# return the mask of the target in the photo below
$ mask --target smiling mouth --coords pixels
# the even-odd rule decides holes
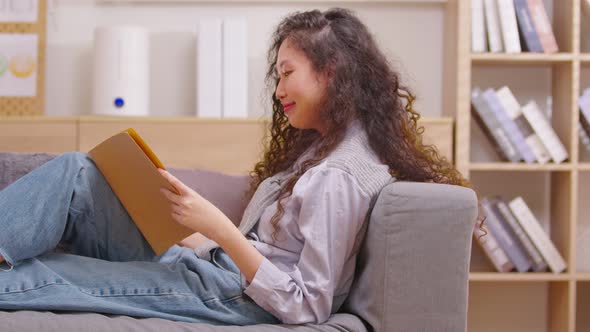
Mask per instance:
[[[289,103],[291,104],[287,104],[283,106],[283,109],[285,113],[288,113],[295,105],[295,103]]]

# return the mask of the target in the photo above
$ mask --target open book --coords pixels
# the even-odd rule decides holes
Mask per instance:
[[[177,192],[157,170],[159,168],[166,169],[155,154],[134,129],[130,128],[102,142],[92,149],[89,154],[141,232],[156,254],[160,255],[173,245],[194,233],[194,231],[174,221],[171,216],[171,204],[160,191],[160,188],[165,187],[173,192]]]

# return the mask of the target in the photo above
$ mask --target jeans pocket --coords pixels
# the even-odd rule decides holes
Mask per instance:
[[[10,262],[6,261],[2,263],[0,263],[0,272],[11,272],[14,268],[14,267]],[[9,266],[7,267],[9,268],[5,269],[1,266],[4,265]]]
[[[219,268],[227,272],[233,272],[226,268],[222,265],[220,260],[224,258],[221,258],[217,257],[218,253],[218,251],[222,248],[218,247],[212,250],[214,251],[211,254],[211,263],[218,268]]]
[[[242,275],[239,269],[231,259],[223,250],[222,248],[218,247],[213,249],[211,255],[211,263],[216,267],[220,269],[225,273],[229,274],[231,278],[235,280],[237,284],[239,284],[241,290],[243,289],[242,284]]]

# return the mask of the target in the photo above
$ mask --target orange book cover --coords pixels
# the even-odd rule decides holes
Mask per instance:
[[[92,149],[89,154],[141,232],[156,254],[160,255],[173,245],[195,232],[174,221],[171,216],[171,204],[160,191],[163,186],[174,192],[177,192],[158,171],[158,168],[166,169],[156,155],[134,129],[130,128],[105,140]]]

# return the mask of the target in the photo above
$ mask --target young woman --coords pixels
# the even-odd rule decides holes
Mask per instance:
[[[459,173],[431,147],[422,144],[417,112],[413,108],[414,97],[400,81],[364,24],[349,10],[334,9],[323,12],[313,11],[291,14],[277,26],[268,55],[267,81],[270,85],[273,110],[269,144],[263,158],[252,171],[249,203],[238,228],[217,208],[166,171],[160,172],[181,194],[161,190],[172,205],[174,219],[199,233],[156,257],[92,161],[86,154],[66,153],[45,164],[0,192],[0,254],[5,260],[5,272],[0,272],[0,309],[76,310],[219,324],[292,323],[323,322],[341,306],[351,287],[362,226],[371,201],[385,184],[394,179],[468,185]],[[67,249],[67,254],[52,251],[59,242]],[[198,242],[201,235],[209,239]]]

